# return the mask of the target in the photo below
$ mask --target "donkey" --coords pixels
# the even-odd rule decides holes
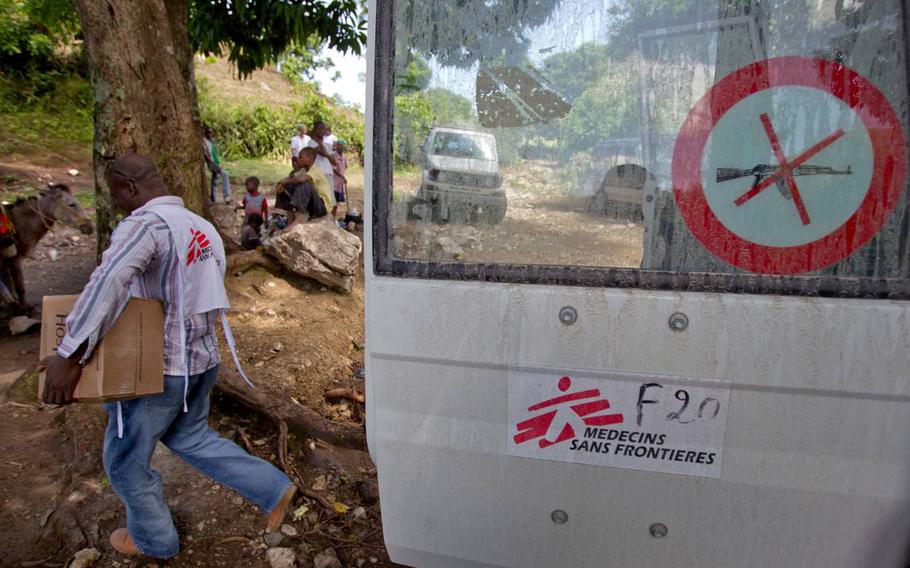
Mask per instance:
[[[84,235],[93,234],[93,225],[88,215],[73,195],[69,187],[63,184],[57,184],[51,186],[39,196],[20,198],[14,204],[5,206],[6,213],[15,228],[15,239],[18,253],[11,258],[0,258],[0,282],[8,288],[15,296],[15,308],[27,314],[31,314],[32,308],[27,302],[22,266],[22,259],[30,255],[39,241],[57,221],[67,225],[79,228]]]

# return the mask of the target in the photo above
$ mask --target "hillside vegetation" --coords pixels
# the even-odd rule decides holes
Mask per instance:
[[[331,124],[337,136],[348,141],[352,150],[361,153],[363,146],[363,115],[355,109],[339,105],[323,95],[310,83],[291,84],[284,76],[271,69],[256,72],[248,80],[238,80],[227,61],[209,59],[196,61],[196,77],[200,96],[199,107],[202,121],[217,130],[222,156],[231,161],[265,158],[284,161],[288,153],[288,142],[300,123],[310,124],[319,118]],[[91,85],[75,65],[47,78],[37,71],[30,76],[0,70],[0,158],[6,161],[27,162],[51,167],[64,163],[86,164],[90,161],[93,134]]]
[[[341,105],[322,95],[313,83],[301,82],[293,85],[281,74],[272,69],[259,70],[246,80],[238,80],[227,61],[210,58],[202,60],[197,58],[196,75],[200,98],[200,111],[203,122],[216,130],[222,151],[228,159],[261,158],[279,159],[288,156],[290,138],[296,133],[297,125],[302,123],[311,126],[314,120],[321,119],[330,124],[336,136],[348,142],[350,147],[359,155],[363,150],[364,117],[357,109]]]

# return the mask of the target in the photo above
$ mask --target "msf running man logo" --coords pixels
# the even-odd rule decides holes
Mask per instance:
[[[600,388],[560,395],[528,407],[529,413],[546,409],[550,410],[517,424],[518,433],[512,439],[517,444],[540,438],[538,445],[542,449],[576,438],[576,428],[581,428],[582,424],[588,426],[605,426],[622,423],[624,416],[620,413],[602,413],[611,407],[607,398],[601,398]],[[559,391],[566,392],[571,388],[572,380],[566,376],[559,380],[558,385]]]
[[[191,236],[191,240],[188,247],[186,264],[189,266],[195,263],[209,259],[213,256],[213,250],[209,238],[201,231],[190,228]]]

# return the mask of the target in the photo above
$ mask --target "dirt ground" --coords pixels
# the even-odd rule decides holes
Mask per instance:
[[[417,192],[420,172],[395,176],[395,204],[392,215],[394,253],[403,258],[426,260],[574,266],[591,266],[637,268],[641,265],[644,233],[641,221],[612,219],[601,214],[588,212],[590,197],[570,196],[559,182],[562,174],[556,162],[536,160],[502,168],[503,186],[507,196],[508,208],[505,219],[497,225],[434,224],[407,220],[407,200]]]
[[[384,550],[375,470],[366,451],[338,448],[293,430],[284,440],[275,422],[219,394],[213,396],[212,427],[253,453],[285,469],[309,495],[296,498],[280,543],[263,541],[264,517],[240,496],[206,478],[159,445],[152,465],[162,473],[166,496],[181,535],[182,554],[169,561],[127,558],[115,553],[106,541],[109,532],[125,523],[123,510],[100,467],[102,413],[96,405],[74,405],[61,410],[36,402],[33,368],[38,356],[38,332],[10,337],[6,317],[0,312],[0,426],[5,435],[0,438],[0,525],[6,529],[0,534],[1,566],[65,566],[79,549],[96,548],[101,555],[95,566],[268,567],[267,550],[276,546],[294,551],[297,566],[312,566],[315,557],[332,549],[343,566],[393,566]],[[324,398],[326,389],[342,387],[363,392],[363,379],[356,376],[363,363],[363,282],[361,273],[351,294],[338,294],[310,281],[257,268],[227,277],[227,285],[233,308],[230,316],[244,366],[259,389],[286,396],[339,424],[362,429],[364,406],[355,401]],[[29,300],[39,306],[42,295],[79,293],[94,267],[94,240],[60,226],[45,238],[24,266]],[[25,163],[0,162],[0,177],[5,190],[67,180],[77,191],[91,191],[91,179],[67,174],[69,168],[85,169],[86,164],[62,164],[60,168],[35,167]],[[351,192],[355,205],[362,208],[362,187]]]

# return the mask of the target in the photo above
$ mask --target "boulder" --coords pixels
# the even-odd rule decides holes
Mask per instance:
[[[347,293],[351,292],[362,249],[362,244],[359,238],[341,229],[330,220],[297,224],[281,234],[266,241],[265,252],[277,259],[285,269],[301,276],[313,279],[327,286]]]
[[[226,250],[231,251],[240,249],[240,233],[243,222],[243,218],[241,213],[234,210],[234,205],[220,203],[210,204],[209,211],[210,219],[217,230],[222,237]]]

